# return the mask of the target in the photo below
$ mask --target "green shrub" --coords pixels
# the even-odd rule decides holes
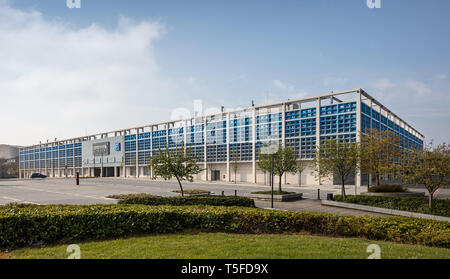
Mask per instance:
[[[224,196],[188,196],[183,197],[179,196],[175,197],[167,197],[149,196],[141,195],[143,196],[138,196],[126,198],[119,201],[119,204],[131,204],[154,205],[152,206],[161,205],[170,205],[174,206],[193,205],[227,206],[255,207],[254,200],[246,197]]]
[[[53,243],[58,241],[69,242],[88,240],[99,240],[116,237],[123,237],[137,234],[166,233],[180,232],[186,230],[195,230],[205,232],[241,233],[252,234],[264,233],[307,232],[319,235],[349,237],[362,237],[374,240],[384,240],[450,248],[450,223],[437,221],[403,217],[367,217],[344,216],[321,213],[314,213],[266,210],[254,208],[199,206],[165,206],[115,205],[97,205],[85,206],[63,205],[42,206],[34,205],[10,205],[0,207],[0,248],[11,248],[25,246],[41,241],[45,243]]]
[[[405,192],[405,189],[400,185],[381,185],[377,186],[373,186],[369,187],[369,192],[377,193],[381,193],[383,192],[388,193],[392,193]]]
[[[431,212],[428,206],[428,197],[397,197],[375,196],[348,196],[345,200],[339,195],[334,197],[334,201],[339,201],[364,205],[385,208],[419,213],[436,215],[441,216],[450,217],[450,200],[446,199],[434,199],[434,208]]]

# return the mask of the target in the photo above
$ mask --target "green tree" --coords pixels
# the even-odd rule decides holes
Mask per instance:
[[[7,164],[7,175],[11,177],[18,177],[19,173],[19,164],[17,162],[14,162]]]
[[[270,173],[271,171],[271,156],[272,155],[259,153],[259,158],[257,162],[257,167],[261,170],[262,170],[266,178],[266,173]],[[269,184],[270,186],[270,181]]]
[[[183,148],[178,148],[174,151],[169,153],[167,149],[164,152],[160,150],[158,155],[151,157],[149,167],[153,168],[153,178],[160,176],[166,180],[170,180],[174,176],[177,180],[183,197],[184,196],[184,192],[181,181],[187,180],[188,181],[193,182],[193,175],[200,173],[202,170],[196,163],[195,158],[191,156],[189,151],[185,152]]]
[[[399,175],[405,183],[409,183],[423,185],[427,190],[429,194],[429,207],[431,211],[433,208],[433,199],[435,194],[438,189],[444,186],[449,186],[450,182],[450,146],[445,143],[440,144],[433,148],[431,143],[422,149],[416,149],[405,151],[402,160],[401,171]]]
[[[321,177],[332,175],[338,175],[341,182],[341,194],[344,198],[346,197],[345,188],[345,181],[350,174],[354,174],[358,168],[359,157],[360,153],[360,147],[358,143],[350,142],[338,139],[330,140],[322,143],[316,150],[314,161],[315,169],[318,175]]]
[[[361,170],[366,173],[374,175],[376,179],[376,185],[380,186],[380,175],[394,173],[397,168],[397,162],[401,154],[400,139],[396,134],[391,131],[382,131],[374,129],[368,129],[365,134],[361,133]]]
[[[282,180],[282,176],[287,173],[295,174],[298,170],[297,158],[296,158],[294,149],[291,147],[284,147],[280,145],[277,152],[274,155],[274,162],[273,167],[274,175],[277,175],[279,178],[279,192],[282,192],[282,188],[281,184]],[[258,166],[261,170],[271,172],[271,167],[272,155],[268,154],[260,154],[259,159],[257,163]]]

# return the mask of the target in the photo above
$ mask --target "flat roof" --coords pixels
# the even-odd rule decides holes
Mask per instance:
[[[186,121],[198,119],[204,119],[210,117],[219,115],[223,115],[242,112],[253,110],[262,109],[271,107],[280,106],[287,104],[302,102],[306,102],[313,101],[319,99],[324,99],[340,95],[352,93],[356,93],[360,92],[364,96],[369,99],[380,107],[385,111],[389,113],[403,123],[408,127],[424,138],[424,135],[419,132],[378,101],[362,89],[358,88],[356,89],[343,91],[333,92],[326,94],[303,98],[296,99],[273,103],[257,106],[252,106],[240,109],[205,115],[183,119],[174,120],[134,127],[89,135],[61,140],[54,141],[33,145],[26,147],[20,148],[20,150],[44,146],[70,141],[74,142],[75,141],[81,142],[88,138],[106,135],[114,133],[118,133],[131,130],[137,130],[149,127],[152,127],[160,125],[167,125],[183,121]],[[344,102],[349,100],[345,100]]]

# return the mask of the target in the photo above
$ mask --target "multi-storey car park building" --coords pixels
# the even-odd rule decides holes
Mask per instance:
[[[214,180],[247,182],[265,184],[268,180],[268,176],[257,168],[258,154],[263,145],[277,143],[293,147],[299,160],[311,161],[314,156],[314,149],[325,139],[340,138],[355,141],[360,141],[360,133],[369,128],[394,131],[401,139],[401,147],[406,148],[423,148],[424,136],[361,89],[357,89],[307,98],[251,107],[234,111],[225,111],[216,114],[175,121],[171,121],[65,140],[44,143],[20,149],[20,178],[29,178],[33,172],[43,173],[50,177],[67,177],[79,172],[81,176],[126,177],[152,177],[152,169],[147,166],[151,156],[160,150],[182,148],[190,150],[204,170],[195,178],[199,180]],[[310,185],[333,184],[333,178],[319,180],[314,174],[312,164],[300,174],[285,174],[284,183],[294,185]],[[358,186],[368,182],[369,176],[358,174],[352,180]],[[237,156],[239,165],[236,176],[230,165],[235,161],[233,156]]]

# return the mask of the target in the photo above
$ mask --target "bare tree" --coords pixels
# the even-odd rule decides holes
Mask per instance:
[[[231,154],[231,162],[232,168],[234,172],[234,182],[236,185],[237,181],[237,171],[239,168],[239,158],[237,153],[235,152],[237,151],[233,151]]]

